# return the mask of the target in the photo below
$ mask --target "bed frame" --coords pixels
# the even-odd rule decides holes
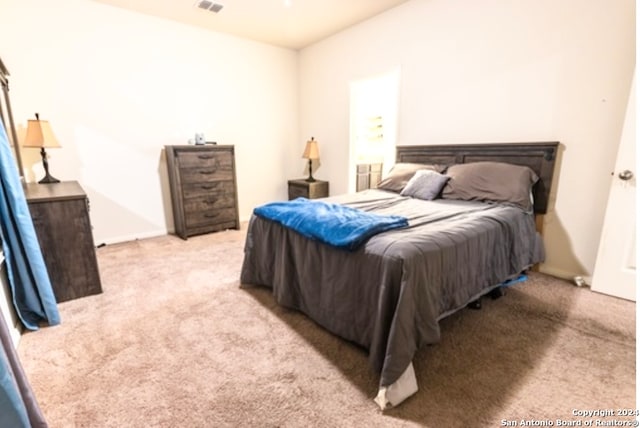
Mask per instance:
[[[491,143],[469,144],[428,145],[396,146],[396,162],[421,163],[449,165],[485,161],[502,162],[530,167],[540,178],[533,188],[534,202],[534,210],[536,214],[545,214],[548,208],[555,163],[559,142],[533,142],[529,143]]]

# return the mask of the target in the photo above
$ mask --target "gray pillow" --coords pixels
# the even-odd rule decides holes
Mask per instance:
[[[431,170],[418,170],[408,182],[401,192],[401,196],[409,196],[425,200],[433,200],[438,196],[450,177]]]
[[[538,180],[538,176],[528,167],[499,162],[476,162],[465,164],[459,164],[449,167],[446,173],[450,178],[442,192],[442,198],[447,199],[472,200],[507,203],[516,205],[529,212],[532,211],[532,187]]]
[[[382,181],[377,184],[377,189],[392,191],[397,193],[401,192],[408,182],[418,170],[430,170],[438,172],[443,172],[447,168],[441,165],[436,165],[412,163],[396,163]]]

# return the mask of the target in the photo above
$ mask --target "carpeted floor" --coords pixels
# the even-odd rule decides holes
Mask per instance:
[[[421,350],[414,361],[420,391],[397,408],[382,413],[372,400],[377,391],[377,377],[369,368],[365,351],[324,331],[303,315],[275,305],[267,288],[240,288],[238,278],[243,255],[244,231],[228,231],[182,240],[172,235],[103,247],[97,250],[104,293],[59,304],[63,324],[23,335],[19,348],[22,363],[51,427],[381,427],[400,426],[453,427],[497,427],[525,421],[554,421],[623,420],[619,417],[588,417],[572,415],[574,410],[635,408],[635,303],[604,296],[534,272],[526,282],[510,287],[504,297],[495,301],[485,298],[482,311],[466,309],[442,321],[442,342]]]

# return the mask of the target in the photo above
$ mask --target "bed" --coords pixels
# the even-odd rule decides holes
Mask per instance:
[[[240,281],[243,287],[257,285],[270,287],[277,303],[302,312],[329,331],[368,350],[370,365],[380,377],[378,392],[374,400],[383,409],[396,406],[417,391],[418,387],[412,362],[415,353],[421,347],[438,342],[440,336],[439,321],[505,284],[544,259],[544,250],[540,234],[536,229],[535,216],[547,213],[558,142],[397,146],[396,164],[378,188],[325,198],[321,201],[383,216],[402,216],[408,220],[408,226],[376,233],[355,249],[345,250],[305,236],[278,222],[254,213],[249,222]],[[528,185],[526,198],[509,194],[506,200],[494,195],[494,187],[498,193],[520,181]],[[426,176],[430,179],[446,177],[437,191],[429,188],[430,199],[422,195],[428,187],[423,184]],[[478,171],[491,177],[489,189],[484,188],[484,176],[478,178]],[[411,187],[419,192],[406,192]],[[477,189],[484,193],[478,198]]]

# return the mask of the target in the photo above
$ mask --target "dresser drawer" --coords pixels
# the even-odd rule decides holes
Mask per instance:
[[[184,183],[182,186],[182,192],[185,200],[191,198],[206,195],[211,195],[228,194],[233,195],[234,191],[234,181],[224,180],[226,181],[216,181],[192,183]]]
[[[230,152],[200,151],[184,151],[182,152],[178,152],[178,158],[179,168],[190,168],[194,167],[213,168],[224,168],[228,170],[232,170],[233,158]]]
[[[230,168],[217,167],[211,166],[206,167],[187,168],[181,168],[179,173],[182,184],[198,183],[211,182],[227,180],[233,180],[233,170]]]
[[[234,208],[230,207],[229,208],[217,209],[212,209],[190,212],[185,212],[185,219],[186,227],[189,228],[199,227],[207,225],[214,225],[220,223],[225,223],[235,221],[236,217],[236,213]]]
[[[184,205],[185,215],[197,212],[204,212],[212,209],[229,208],[234,208],[235,200],[232,194],[212,194],[210,195],[204,195],[199,197],[184,199]]]

